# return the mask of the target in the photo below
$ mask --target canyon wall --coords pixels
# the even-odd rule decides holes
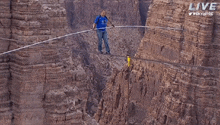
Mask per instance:
[[[219,124],[219,70],[211,68],[204,68],[208,66],[218,67],[219,61],[219,10],[215,11],[214,16],[190,16],[188,9],[190,2],[196,2],[192,0],[175,1],[153,0],[148,13],[146,12],[151,1],[149,0],[110,1],[98,0],[91,1],[87,0],[82,1],[76,0],[58,0],[54,1],[46,0],[1,0],[0,5],[1,9],[0,14],[0,37],[12,39],[16,41],[0,40],[0,52],[2,52],[63,35],[68,33],[90,29],[95,18],[104,8],[107,12],[107,16],[116,25],[141,25],[145,24],[149,26],[172,27],[182,30],[175,30],[151,28],[144,30],[143,29],[113,28],[108,30],[111,51],[113,55],[134,55],[138,58],[148,59],[205,67],[198,67],[175,65],[164,63],[149,62],[141,60],[132,60],[132,66],[128,68],[125,64],[126,60],[122,58],[97,54],[97,38],[95,32],[91,32],[64,38],[2,56],[0,60],[1,73],[0,80],[0,124],[9,125],[13,124],[18,125],[46,125],[51,124],[55,125],[82,124],[100,125],[113,124],[122,125],[127,124],[131,125],[178,124]],[[142,38],[144,32],[144,38]]]
[[[188,0],[178,0],[174,1],[154,0],[150,7],[146,25],[151,26],[146,32],[142,40],[136,55],[137,58],[156,60],[161,62],[156,62],[132,59],[132,67],[124,66],[123,70],[115,73],[107,84],[105,89],[103,92],[103,97],[99,104],[99,108],[95,116],[96,120],[102,125],[110,124],[113,125],[117,124],[122,125],[126,124],[133,125],[160,125],[164,124],[169,125],[187,125],[185,124],[195,125],[220,124],[219,105],[219,69],[211,68],[209,66],[219,68],[219,24],[220,10],[215,11],[213,16],[190,16],[188,10],[190,2],[200,2],[202,1]],[[152,28],[156,26],[177,28],[179,30],[160,29]],[[163,63],[163,61],[173,63],[177,63],[177,65],[167,63]],[[186,65],[178,65],[182,63]]]
[[[95,19],[100,14],[102,10],[106,10],[107,14],[107,16],[112,23],[116,26],[124,25],[139,25],[141,24],[141,20],[139,8],[139,1],[137,0],[121,1],[116,0],[110,1],[97,0],[91,1],[87,0],[81,1],[67,0],[66,9],[67,7],[67,18],[69,26],[71,27],[73,32],[78,31],[84,30],[91,29]],[[138,28],[131,30],[128,28],[110,28],[108,33],[109,37],[109,44],[111,51],[112,54],[119,55],[134,55],[136,52],[142,36],[143,29],[138,29]],[[77,39],[81,39],[80,44],[84,44],[83,48],[78,46],[74,46],[78,49],[82,49],[87,50],[91,52],[99,52],[95,49],[93,48],[97,48],[97,37],[96,32],[91,32],[87,34],[80,34],[77,38]],[[105,53],[105,48],[103,50]]]
[[[47,125],[89,124],[94,125],[98,124],[93,117],[97,110],[99,101],[102,97],[102,91],[105,87],[105,84],[111,76],[112,72],[116,72],[121,69],[126,62],[125,58],[97,54],[97,42],[96,31],[67,37],[17,51],[1,57],[0,98],[0,124],[9,125]],[[141,3],[137,0],[123,1],[104,1],[100,0],[92,1],[86,0],[82,1],[74,0],[57,0],[53,1],[47,0],[4,0],[0,2],[1,9],[0,14],[0,37],[4,38],[13,39],[13,41],[7,40],[0,40],[0,52],[3,52],[39,42],[69,33],[90,29],[96,16],[104,9],[107,11],[107,15],[112,22],[116,25],[142,25],[145,13],[146,8],[139,9],[140,5],[149,4],[146,0],[142,0]],[[115,55],[134,55],[136,52],[144,31],[143,29],[118,29],[114,28],[108,30],[111,53]]]
[[[72,46],[74,49],[72,53],[74,62],[77,60],[81,60],[82,68],[90,70],[95,78],[92,82],[94,86],[91,88],[93,88],[89,95],[87,105],[87,111],[92,117],[97,110],[98,104],[102,95],[101,91],[105,88],[105,85],[111,76],[112,72],[116,70],[120,70],[126,62],[126,59],[121,57],[111,56],[102,55],[98,54],[97,45],[97,36],[95,31],[91,32],[74,36],[67,38],[72,42],[68,42],[68,46]],[[141,18],[139,8],[140,4],[138,0],[124,1],[102,1],[98,0],[92,1],[87,0],[83,1],[79,1],[67,0],[66,9],[67,7],[67,18],[69,27],[71,27],[71,32],[74,32],[84,30],[91,29],[95,19],[100,13],[103,9],[107,11],[107,16],[111,22],[117,26],[122,25],[141,25]],[[116,55],[125,56],[130,55],[134,55],[136,52],[141,39],[142,38],[144,29],[140,29],[118,28],[112,28],[108,30],[110,50],[111,48],[111,54]],[[103,52],[105,52],[105,49],[103,45]]]
[[[0,101],[0,124],[9,125],[11,124],[12,115],[11,110],[10,96],[9,85],[9,79],[10,75],[9,68],[9,59],[8,55],[3,55],[5,56],[1,56],[0,61]],[[1,7],[0,16],[0,37],[8,39],[11,38],[11,32],[10,28],[11,24],[11,19],[10,0],[3,0],[1,1],[0,2],[0,9]],[[9,41],[0,39],[0,51],[1,53],[7,51],[8,51],[9,46],[10,42]]]
[[[57,46],[60,46],[64,44],[64,39],[58,39],[58,40],[44,44],[38,46],[25,49],[10,54],[10,70],[11,76],[10,85],[12,108],[13,117],[12,120],[12,124],[19,125],[32,124],[30,125],[49,124],[58,123],[65,120],[61,119],[63,116],[63,112],[62,114],[54,108],[52,111],[46,106],[48,105],[54,106],[57,108],[61,108],[63,105],[57,103],[53,105],[53,100],[48,98],[46,95],[52,90],[57,89],[65,85],[69,82],[67,80],[68,76],[63,65],[59,62],[67,57],[61,55]],[[10,49],[15,49],[27,45],[35,43],[62,35],[67,34],[66,14],[64,1],[60,0],[56,1],[49,1],[39,0],[23,1],[17,0],[11,2],[12,24],[11,26],[12,36],[11,38],[18,41],[12,41],[10,45]],[[69,115],[70,111],[64,115]],[[65,109],[64,112],[68,112]]]

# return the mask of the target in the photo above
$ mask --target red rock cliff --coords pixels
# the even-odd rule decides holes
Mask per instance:
[[[5,55],[0,58],[0,98],[0,124],[9,125],[11,124],[12,115],[11,110],[10,96],[9,87],[9,80],[10,76],[9,67],[9,60],[8,55]],[[10,39],[11,37],[11,28],[10,30],[11,23],[11,19],[10,4],[10,0],[1,0],[0,3],[0,9],[1,7],[0,16],[0,37],[3,38]],[[6,40],[2,40],[1,38],[0,43],[0,51],[1,53],[9,50],[9,44],[10,42]]]
[[[97,110],[98,104],[102,96],[101,92],[114,69],[120,70],[126,62],[120,58],[101,55],[93,54],[97,49],[97,40],[95,32],[91,32],[86,34],[82,34],[52,41],[47,43],[21,50],[1,57],[0,62],[1,71],[0,80],[0,124],[5,125],[30,125],[50,125],[89,124],[96,125],[97,123],[92,117]],[[2,0],[0,4],[1,9],[0,14],[0,37],[14,39],[13,41],[4,40],[0,40],[0,52],[3,52],[21,47],[66,34],[72,32],[90,29],[96,16],[100,13],[102,9],[107,10],[108,16],[115,25],[138,25],[145,23],[146,9],[143,5],[148,5],[147,0],[140,0],[120,1],[116,0],[112,1],[97,0],[93,1],[89,0],[75,0]],[[131,30],[125,29],[109,29],[110,42],[110,46],[113,54],[122,55],[135,55],[137,48],[143,35],[142,30],[138,29]],[[74,48],[85,52],[80,52],[71,49]]]
[[[99,105],[99,109],[96,115],[96,120],[102,125],[110,124],[113,125],[122,125],[126,124],[133,125],[160,125],[164,124],[169,125],[195,125],[220,124],[219,103],[220,102],[219,95],[219,69],[207,68],[208,66],[217,67],[219,66],[219,30],[220,15],[219,10],[215,11],[213,16],[190,16],[188,10],[190,2],[199,2],[199,0],[178,0],[174,1],[160,0],[154,0],[150,8],[146,25],[154,27],[155,26],[176,28],[181,30],[175,30],[151,28],[148,29],[143,38],[139,47],[136,57],[145,59],[149,59],[174,63],[186,64],[191,66],[174,65],[167,63],[159,63],[140,60],[132,60],[132,65],[130,68],[124,67],[123,71],[115,73],[103,92],[103,97]],[[205,66],[203,67],[192,67],[194,66]]]

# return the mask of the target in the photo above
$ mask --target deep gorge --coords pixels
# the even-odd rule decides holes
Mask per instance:
[[[103,9],[107,11],[107,15],[115,25],[140,25],[177,28],[183,30],[172,30],[164,28],[136,28],[132,29],[126,28],[113,28],[108,30],[109,35],[110,47],[113,55],[130,56],[138,58],[163,61],[173,63],[189,65],[189,66],[150,62],[141,60],[132,60],[132,66],[127,68],[126,59],[113,56],[109,56],[97,54],[97,39],[95,31],[76,35],[56,40],[32,47],[11,53],[0,57],[0,124],[5,125],[106,125],[174,125],[199,124],[197,125],[219,124],[219,59],[219,10],[215,11],[213,16],[189,16],[189,4],[196,1],[190,0],[175,1],[159,0],[131,0],[123,1],[115,0],[111,1],[107,0],[57,0],[53,1],[49,0],[2,0],[0,3],[0,53],[4,52],[59,36],[92,28],[92,24],[95,18]]]

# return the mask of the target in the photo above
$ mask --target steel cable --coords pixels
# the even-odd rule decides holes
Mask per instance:
[[[0,56],[11,53],[17,51],[34,46],[45,43],[47,43],[47,42],[59,39],[74,35],[93,31],[95,30],[92,29],[88,30],[85,30],[73,33],[68,34],[61,36],[50,39],[40,42],[39,42],[32,44],[28,45],[15,49],[1,53],[0,52]],[[219,70],[220,68],[216,67],[204,66],[198,66],[186,64],[178,63],[168,62],[164,61],[154,60],[147,59],[135,57],[131,57],[131,59],[140,60],[150,62],[165,64],[172,65],[189,67],[200,68],[204,68],[217,69]],[[145,26],[115,26],[115,28],[149,28],[162,29],[173,30],[177,30],[181,31],[184,29],[175,28],[165,27],[161,27]],[[95,52],[89,52],[81,50],[73,49],[74,50],[80,52],[84,52],[96,54],[100,54],[99,53]],[[111,56],[127,58],[127,56],[125,56],[110,54],[112,55],[108,55],[106,56]],[[19,41],[18,40],[3,38],[0,37],[1,40],[15,41]],[[108,28],[113,28],[111,27],[105,27]],[[104,28],[99,28],[99,29],[103,29]],[[95,31],[96,29],[97,30],[96,28]]]

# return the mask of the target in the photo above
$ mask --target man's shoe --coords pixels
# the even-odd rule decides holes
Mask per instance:
[[[108,55],[112,54],[110,52],[106,52],[107,56]]]
[[[100,50],[100,54],[103,54],[102,50],[101,52]]]

